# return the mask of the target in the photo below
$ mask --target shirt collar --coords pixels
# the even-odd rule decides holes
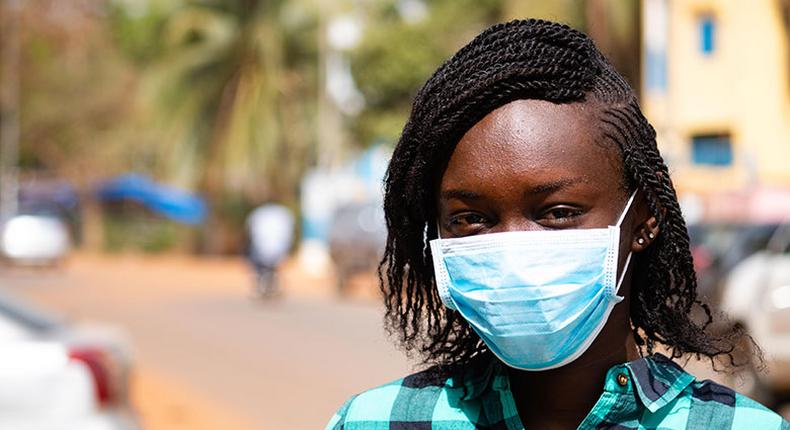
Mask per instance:
[[[501,362],[495,358],[485,355],[472,360],[468,365],[464,366],[463,371],[450,378],[448,381],[449,386],[456,388],[463,388],[464,392],[461,400],[473,400],[479,397],[490,388],[498,390],[508,388],[507,374]]]
[[[689,385],[695,380],[694,376],[686,372],[678,365],[660,353],[652,356],[639,359],[623,364],[628,370],[634,383],[634,387],[640,400],[649,411],[653,413],[674,400]]]
[[[634,383],[633,386],[642,404],[651,412],[655,412],[675,399],[696,378],[686,372],[678,365],[663,355],[657,353],[651,356],[642,358],[611,368],[607,374],[616,373],[624,367],[628,370]],[[479,361],[470,366],[459,379],[454,378],[450,379],[450,386],[465,388],[463,400],[472,400],[480,396],[490,388],[499,391],[509,389],[507,371],[499,360],[493,358]]]

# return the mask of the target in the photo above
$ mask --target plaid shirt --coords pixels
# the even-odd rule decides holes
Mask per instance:
[[[656,355],[613,367],[608,371],[602,395],[578,429],[685,429],[690,430],[709,429],[790,430],[790,423],[760,404],[725,387],[710,381],[698,381],[665,356]],[[423,429],[459,430],[464,429],[523,429],[509,385],[507,374],[501,363],[494,360],[480,372],[470,372],[457,380],[447,378],[437,381],[430,369],[354,396],[344,404],[327,425],[326,430]]]

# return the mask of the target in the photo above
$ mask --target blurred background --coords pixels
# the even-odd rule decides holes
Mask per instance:
[[[689,370],[742,390],[788,416],[790,377],[790,0],[685,0],[0,0],[0,380],[0,428],[29,429],[320,429],[348,396],[413,371],[415,364],[392,346],[383,330],[375,269],[386,235],[381,207],[381,180],[418,86],[450,55],[490,24],[515,18],[538,17],[560,21],[587,32],[638,92],[644,111],[656,129],[688,221],[701,294],[751,332],[766,353],[766,373],[756,363],[736,373],[715,373],[707,364],[689,360]]]

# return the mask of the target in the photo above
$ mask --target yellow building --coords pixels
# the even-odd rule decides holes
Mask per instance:
[[[643,71],[642,108],[657,130],[660,149],[669,165],[676,188],[698,218],[753,220],[790,217],[790,52],[790,0],[643,0]]]

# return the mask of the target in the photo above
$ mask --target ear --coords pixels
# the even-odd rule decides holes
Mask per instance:
[[[633,222],[631,228],[631,233],[630,248],[633,253],[638,253],[643,251],[649,247],[656,239],[659,235],[660,231],[656,218],[649,209],[644,195],[641,190],[637,195],[634,205],[635,206]]]
[[[658,236],[660,231],[656,218],[651,215],[641,223],[635,225],[635,228],[631,245],[631,251],[634,253],[638,253],[647,249]]]

